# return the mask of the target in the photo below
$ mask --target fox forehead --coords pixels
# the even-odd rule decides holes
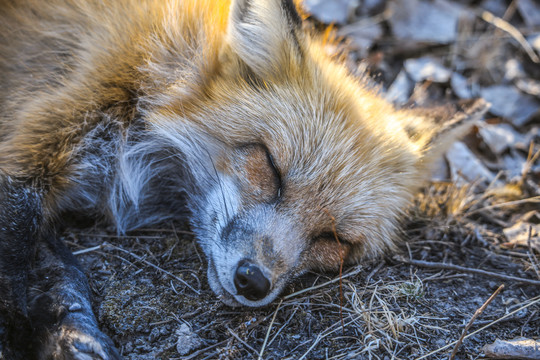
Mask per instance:
[[[340,66],[315,64],[303,70],[303,76],[282,80],[270,79],[254,86],[241,77],[217,77],[206,91],[207,96],[194,103],[171,103],[162,116],[182,123],[187,116],[199,130],[231,148],[257,143],[262,144],[269,150],[283,182],[282,204],[303,214],[307,224],[325,224],[311,231],[328,231],[330,222],[327,211],[334,216],[341,234],[354,239],[378,216],[393,217],[393,208],[402,208],[408,199],[409,188],[417,181],[415,175],[416,150],[400,124],[399,114],[357,79],[352,79]],[[267,176],[265,171],[251,173],[252,176]]]

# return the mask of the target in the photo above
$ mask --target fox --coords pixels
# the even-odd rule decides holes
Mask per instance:
[[[368,74],[352,75],[343,62],[325,50],[332,40],[306,25],[303,5],[291,0],[47,0],[2,0],[0,8],[0,359],[120,359],[112,340],[100,330],[91,306],[90,291],[83,269],[60,238],[66,217],[73,214],[107,219],[121,234],[148,225],[176,219],[188,219],[207,260],[207,275],[210,288],[226,305],[256,307],[268,305],[297,277],[309,270],[335,271],[341,264],[358,263],[394,249],[400,222],[412,197],[428,177],[435,161],[487,111],[488,103],[478,99],[440,116],[424,109],[398,108],[386,100],[379,88],[371,85]]]

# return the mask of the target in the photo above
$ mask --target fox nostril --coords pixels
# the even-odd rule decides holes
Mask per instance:
[[[241,261],[238,266],[235,274],[234,283],[237,291],[239,295],[242,295],[248,299],[254,301],[263,299],[268,293],[270,289],[270,282],[263,274],[259,267],[247,261]]]

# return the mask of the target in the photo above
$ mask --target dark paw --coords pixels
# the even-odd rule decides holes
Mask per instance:
[[[70,360],[116,360],[122,359],[110,339],[104,334],[96,328],[76,328],[69,326],[62,326],[57,333],[53,335],[52,344],[53,348],[48,357],[57,360],[63,359]]]
[[[41,339],[43,339],[38,353],[38,358],[42,359],[61,360],[116,360],[121,358],[112,341],[107,335],[100,331],[93,315],[87,306],[82,306],[78,303],[74,303],[69,306],[62,307],[61,315],[59,315],[60,320],[53,326],[42,332]]]

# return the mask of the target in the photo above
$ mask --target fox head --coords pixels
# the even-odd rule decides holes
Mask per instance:
[[[262,306],[272,301],[294,277],[310,269],[338,269],[341,261],[352,262],[374,256],[392,247],[398,222],[412,195],[429,172],[430,164],[442,154],[448,145],[485,111],[486,104],[478,102],[448,118],[446,125],[437,125],[430,117],[408,110],[396,110],[362,79],[355,78],[326,54],[323,40],[303,29],[302,22],[292,2],[284,0],[233,0],[229,11],[228,21],[213,50],[204,58],[211,62],[200,75],[200,88],[192,96],[172,96],[150,115],[155,131],[181,154],[192,175],[194,186],[190,191],[189,201],[194,231],[208,259],[208,279],[213,290],[227,303],[233,305]]]

